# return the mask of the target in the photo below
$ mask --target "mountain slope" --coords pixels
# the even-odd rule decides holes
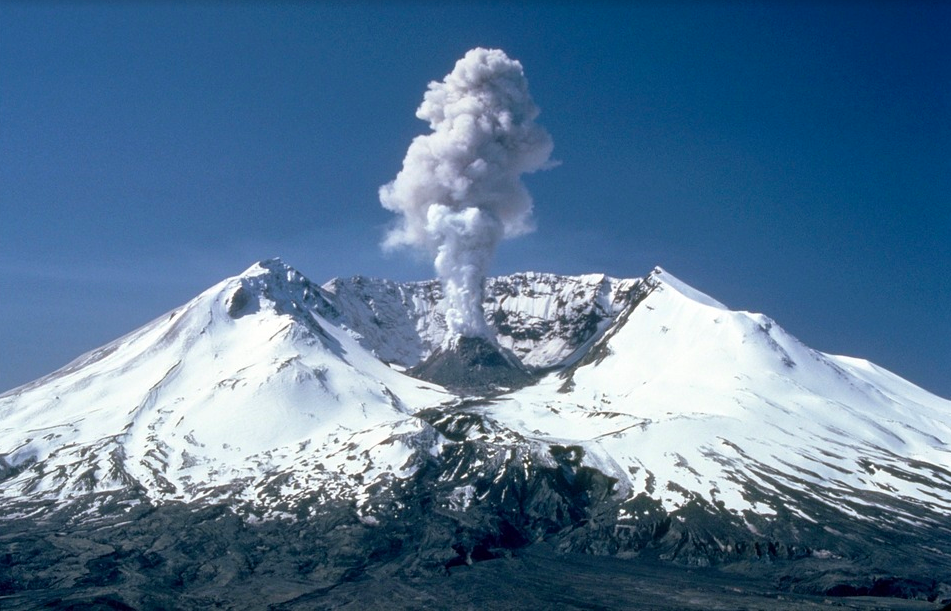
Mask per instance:
[[[892,493],[916,499],[938,511],[951,510],[951,491],[921,463],[941,466],[951,460],[949,402],[928,394],[865,361],[822,354],[803,346],[764,315],[731,311],[679,289],[661,272],[648,277],[649,294],[627,314],[623,323],[595,349],[592,362],[515,395],[512,400],[535,407],[557,395],[561,409],[558,418],[531,419],[533,426],[545,421],[578,439],[583,423],[570,421],[565,411],[580,405],[586,421],[596,414],[611,414],[612,425],[589,425],[590,438],[603,437],[604,454],[617,458],[625,453],[623,445],[639,448],[624,464],[642,464],[655,475],[679,473],[688,489],[709,485],[715,487],[740,475],[729,466],[747,467],[754,458],[759,464],[784,464],[798,476],[818,484],[832,483],[845,489]],[[738,510],[753,508],[736,495],[726,500],[723,490],[708,497],[711,502],[719,500]],[[614,444],[609,432],[622,429],[647,435]],[[651,460],[675,451],[682,456],[650,469]],[[916,490],[916,480],[928,480],[928,495]],[[557,385],[560,396],[548,390]]]
[[[375,458],[397,472],[411,452],[393,452],[383,443],[395,436],[419,434],[423,428],[407,405],[438,403],[447,397],[441,390],[393,371],[362,348],[352,337],[315,314],[323,300],[320,289],[277,260],[255,265],[244,274],[216,285],[189,303],[133,333],[83,357],[58,372],[0,397],[2,464],[9,475],[0,484],[4,496],[69,498],[90,491],[120,490],[134,484],[142,487],[151,498],[190,500],[212,493],[239,492],[274,470],[292,470],[306,487],[337,473],[363,473],[370,467],[348,472],[346,459],[319,451],[328,443],[343,445],[355,437],[370,448]],[[313,467],[317,455],[322,468]]]
[[[659,270],[645,280],[646,295],[623,316],[623,322],[602,339],[582,366],[562,372],[485,409],[486,416],[501,419],[525,436],[547,443],[576,444],[583,448],[588,464],[617,479],[633,498],[643,492],[660,501],[669,513],[699,500],[761,531],[792,516],[817,526],[834,514],[839,521],[874,522],[878,527],[899,530],[915,527],[948,534],[951,491],[950,404],[865,361],[822,354],[802,345],[763,315],[729,311],[717,302],[698,295]]]

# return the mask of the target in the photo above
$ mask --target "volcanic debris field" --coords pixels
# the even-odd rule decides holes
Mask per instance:
[[[778,545],[753,543],[731,562],[702,562],[705,544],[691,539],[712,534],[679,527],[666,516],[651,525],[640,524],[643,547],[637,555],[599,555],[596,547],[617,544],[598,535],[605,530],[596,515],[570,516],[583,508],[565,504],[564,492],[547,489],[561,478],[551,475],[526,484],[523,515],[506,503],[488,510],[454,514],[434,507],[435,495],[417,492],[415,515],[401,515],[390,523],[369,524],[350,507],[323,504],[292,519],[259,521],[223,506],[129,504],[114,496],[97,507],[95,519],[76,513],[82,505],[38,520],[5,516],[0,541],[0,608],[13,610],[42,609],[516,609],[803,609],[939,609],[949,591],[932,580],[903,579],[871,563],[810,557],[806,550],[781,549]],[[887,561],[890,552],[885,542],[879,561]],[[917,568],[926,570],[927,557],[919,559]],[[587,491],[594,492],[606,482],[596,482]],[[898,554],[913,551],[898,545]]]

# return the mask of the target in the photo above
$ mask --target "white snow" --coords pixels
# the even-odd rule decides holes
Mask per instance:
[[[211,288],[191,302],[102,350],[103,358],[88,356],[37,385],[24,387],[0,397],[0,450],[13,467],[33,458],[46,464],[41,473],[30,469],[0,484],[4,496],[42,491],[64,496],[86,488],[81,476],[93,468],[92,486],[97,490],[120,488],[124,483],[97,476],[114,468],[114,450],[122,448],[124,469],[158,495],[197,498],[215,486],[246,477],[255,479],[272,470],[298,471],[299,447],[310,446],[312,455],[358,437],[372,455],[397,469],[412,453],[405,445],[381,446],[389,435],[420,434],[425,424],[410,416],[407,406],[437,404],[447,397],[441,389],[398,373],[367,352],[348,333],[307,310],[301,298],[310,283],[278,262],[267,262]],[[229,303],[241,286],[261,298],[256,309],[235,319],[228,314]],[[366,466],[337,461],[327,455],[324,468],[299,476],[321,478],[324,471],[363,472]]]
[[[929,502],[943,510],[951,509],[951,491],[946,487],[929,490],[934,496],[925,499],[913,478],[933,478],[927,466],[909,464],[907,458],[942,467],[948,464],[951,435],[951,402],[940,399],[865,361],[825,355],[806,348],[764,315],[730,311],[662,272],[655,272],[656,287],[606,342],[604,359],[575,370],[570,392],[558,393],[566,381],[554,373],[541,384],[522,390],[490,408],[491,415],[524,434],[551,443],[581,443],[587,451],[586,461],[627,483],[632,495],[645,490],[647,471],[654,475],[660,496],[668,510],[682,505],[684,497],[664,490],[669,482],[739,512],[750,510],[761,514],[773,512],[747,497],[743,484],[746,479],[762,485],[763,466],[777,470],[771,475],[796,489],[811,484],[828,490],[881,491],[884,485],[903,497]],[[874,481],[868,480],[862,465],[868,460],[907,472],[906,479],[880,469]],[[632,476],[630,466],[642,467]]]

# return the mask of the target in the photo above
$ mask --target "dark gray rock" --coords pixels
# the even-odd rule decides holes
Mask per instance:
[[[514,355],[505,351],[487,339],[475,337],[462,337],[455,339],[451,347],[438,349],[429,357],[408,371],[409,375],[441,385],[455,392],[480,395],[490,394],[499,390],[519,388],[533,383],[536,379],[534,375],[518,361]]]

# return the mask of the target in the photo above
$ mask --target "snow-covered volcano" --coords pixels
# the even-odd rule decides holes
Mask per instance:
[[[287,502],[290,489],[311,491],[319,485],[331,486],[328,495],[357,495],[380,477],[405,476],[421,443],[437,453],[442,438],[416,413],[423,409],[453,404],[459,398],[446,390],[403,373],[433,354],[446,334],[436,283],[402,285],[359,278],[317,286],[279,260],[268,260],[214,286],[180,308],[41,379],[0,396],[0,492],[7,498],[52,498],[64,500],[87,494],[141,486],[150,498],[192,500],[209,495],[250,499],[265,478],[293,473],[293,482],[281,495],[258,498],[261,503]],[[547,367],[571,360],[625,305],[632,284],[599,277],[562,278],[532,274],[493,281],[491,314],[501,330],[499,338],[508,353],[515,351],[532,367]],[[361,459],[350,457],[358,447]]]
[[[409,375],[443,347],[446,334],[438,282],[400,283],[358,277],[317,286],[279,260],[269,260],[220,283],[174,311],[48,376],[0,396],[0,501],[6,515],[38,515],[76,505],[92,517],[106,505],[128,511],[139,504],[222,504],[265,519],[319,514],[322,506],[345,503],[363,523],[382,529],[408,513],[456,521],[456,532],[432,540],[449,551],[441,562],[557,535],[564,549],[636,555],[652,548],[666,558],[705,563],[759,557],[855,558],[898,540],[927,548],[927,560],[940,578],[951,573],[951,404],[866,361],[809,350],[764,315],[732,311],[659,269],[640,279],[525,273],[486,281],[485,313],[500,348],[530,377],[523,384],[495,384],[487,394],[443,387]]]

